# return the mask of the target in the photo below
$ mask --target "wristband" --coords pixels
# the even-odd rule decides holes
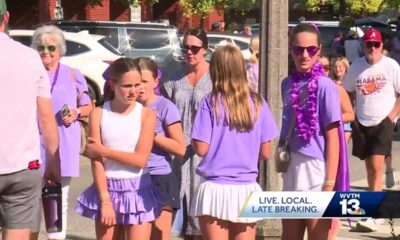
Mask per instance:
[[[99,192],[99,197],[101,202],[107,202],[107,201],[111,203],[110,200],[110,196],[108,192],[101,192],[100,194]]]
[[[326,186],[330,186],[334,187],[336,182],[337,181],[331,180],[325,180],[324,184],[322,185]]]

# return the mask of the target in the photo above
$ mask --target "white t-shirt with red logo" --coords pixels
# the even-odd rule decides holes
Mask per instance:
[[[377,126],[383,119],[387,117],[394,107],[397,96],[400,92],[400,67],[395,60],[384,56],[378,63],[372,65],[368,64],[365,57],[359,58],[354,61],[344,79],[343,84],[344,88],[349,92],[355,92],[356,100],[356,104],[355,108],[356,116],[360,123],[365,126]]]

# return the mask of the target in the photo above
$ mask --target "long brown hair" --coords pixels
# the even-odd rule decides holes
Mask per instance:
[[[211,100],[217,120],[217,124],[220,124],[220,120],[221,104],[224,111],[223,119],[224,124],[229,124],[230,129],[235,129],[239,132],[247,132],[253,129],[254,124],[258,117],[260,105],[262,104],[262,98],[257,93],[253,92],[248,84],[246,75],[245,62],[241,52],[237,47],[230,45],[225,45],[217,48],[212,56],[210,64],[210,75],[212,80],[213,88],[211,94]]]

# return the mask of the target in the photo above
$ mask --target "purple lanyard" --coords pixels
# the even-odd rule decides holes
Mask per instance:
[[[53,90],[56,83],[58,79],[58,75],[60,66],[60,63],[58,63],[56,71],[54,76],[53,79],[51,87],[51,95],[53,92]]]

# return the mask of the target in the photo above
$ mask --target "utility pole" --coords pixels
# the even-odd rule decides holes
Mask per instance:
[[[288,74],[288,0],[260,0],[260,51],[260,70],[259,91],[267,101],[280,129],[281,124],[282,104],[280,86],[281,82]],[[266,162],[262,162],[260,166],[259,183],[265,191],[282,191],[282,178],[275,170],[275,165],[273,157]],[[261,239],[265,237],[280,237],[282,232],[281,219],[262,220],[257,226],[257,236]],[[277,139],[273,145],[273,154],[276,147]]]

